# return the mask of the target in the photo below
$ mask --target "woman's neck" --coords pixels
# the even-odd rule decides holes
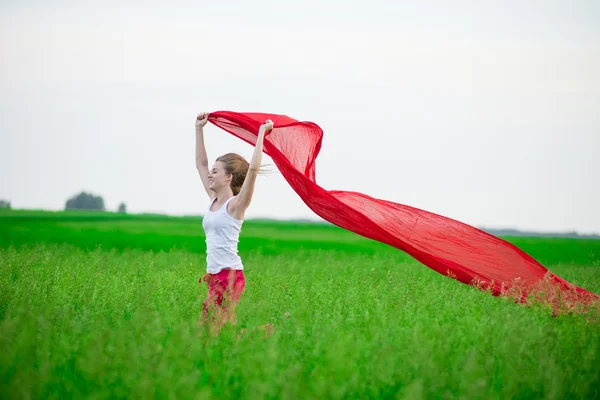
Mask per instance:
[[[221,204],[229,198],[233,196],[233,192],[232,192],[231,188],[227,187],[228,188],[224,188],[221,190],[216,192],[216,197],[219,204]]]

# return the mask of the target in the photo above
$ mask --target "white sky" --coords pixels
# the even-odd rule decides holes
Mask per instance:
[[[63,209],[66,199],[84,189],[103,196],[109,210],[125,200],[130,212],[163,212],[176,215],[204,213],[208,203],[194,165],[194,117],[200,111],[228,110],[280,113],[319,124],[326,132],[317,165],[317,182],[326,189],[352,190],[445,215],[476,226],[600,233],[600,1],[442,1],[432,2],[352,1],[181,1],[105,2],[65,1],[1,1],[0,6],[0,199],[10,200],[14,208]],[[256,196],[246,218],[316,218],[278,173],[258,178]],[[211,125],[206,132],[210,160],[232,150],[250,158],[253,148]]]

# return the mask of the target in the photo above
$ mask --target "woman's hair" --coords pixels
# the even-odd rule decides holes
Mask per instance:
[[[225,168],[225,172],[232,175],[232,179],[230,184],[233,194],[235,195],[239,194],[241,188],[247,174],[249,167],[249,163],[241,156],[237,154],[233,153],[227,153],[217,158],[216,161],[224,163]]]

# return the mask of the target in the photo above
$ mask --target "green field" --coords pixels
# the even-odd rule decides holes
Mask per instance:
[[[197,282],[205,270],[204,239],[200,218],[74,212],[0,211],[0,399],[51,398],[215,398],[223,399],[426,398],[471,399],[600,398],[600,325],[597,314],[552,316],[542,307],[529,308],[494,297],[440,275],[397,250],[325,224],[260,221],[245,221],[239,245],[248,284],[237,309],[238,321],[212,336],[196,323],[208,289]],[[571,239],[507,238],[566,280],[600,294],[600,241]]]

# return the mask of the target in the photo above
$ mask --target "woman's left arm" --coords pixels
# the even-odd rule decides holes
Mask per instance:
[[[239,193],[234,200],[230,203],[232,207],[230,211],[233,217],[237,219],[243,219],[245,213],[251,202],[254,191],[255,183],[260,167],[262,160],[263,145],[265,133],[273,129],[273,123],[270,119],[260,126],[260,127],[254,152],[245,178]]]

